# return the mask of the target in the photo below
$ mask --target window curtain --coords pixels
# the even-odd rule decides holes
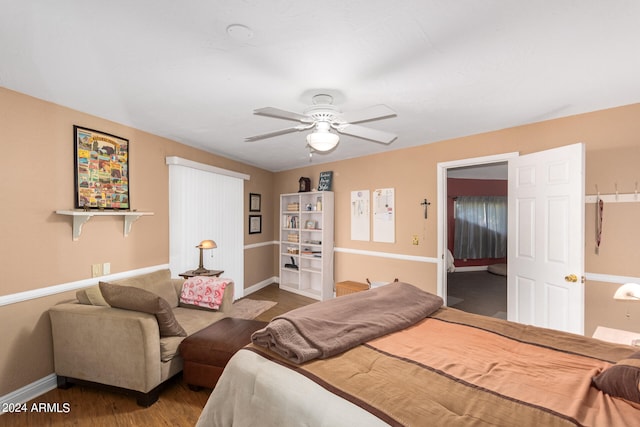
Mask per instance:
[[[244,290],[244,204],[243,179],[180,165],[170,164],[169,173],[170,207],[169,211],[170,245],[169,263],[173,278],[183,271],[197,268],[199,263],[199,251],[196,247],[202,240],[211,239],[216,242],[218,248],[203,251],[204,268],[216,270],[224,270],[222,277],[233,279],[235,284],[235,298],[243,297]]]
[[[454,258],[459,259],[506,258],[507,244],[507,197],[501,196],[461,196],[456,199],[454,206],[455,225],[454,244]]]

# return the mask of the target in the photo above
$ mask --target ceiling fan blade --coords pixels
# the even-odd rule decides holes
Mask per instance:
[[[300,121],[306,123],[313,121],[313,119],[308,116],[298,113],[284,110],[273,107],[264,107],[266,108],[255,109],[254,114],[273,117],[291,120]]]
[[[372,120],[375,120],[393,116],[397,116],[396,115],[395,111],[383,104],[379,104],[366,108],[358,110],[351,111],[343,113],[340,116],[341,121],[348,123],[355,123]]]
[[[397,135],[384,131],[370,128],[359,125],[348,124],[344,124],[336,128],[341,133],[381,143],[388,144],[394,141],[397,137]]]
[[[245,137],[245,141],[254,141],[268,138],[285,134],[290,133],[295,131],[299,131],[311,128],[313,124],[309,125],[299,125],[288,128],[278,130],[263,134],[253,136],[249,137]]]

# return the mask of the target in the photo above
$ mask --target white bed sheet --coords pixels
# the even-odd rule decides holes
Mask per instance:
[[[204,408],[196,427],[252,427],[256,426],[267,427],[307,426],[312,427],[320,427],[389,426],[385,422],[358,406],[333,394],[304,376],[278,364],[270,361],[249,350],[240,350],[230,360]]]

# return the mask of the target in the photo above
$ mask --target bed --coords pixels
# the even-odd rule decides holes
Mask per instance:
[[[634,347],[613,344],[585,337],[472,314],[441,306],[441,299],[404,283],[395,283],[373,290],[345,296],[298,309],[273,320],[269,325],[277,326],[280,320],[293,326],[289,330],[267,329],[254,333],[253,343],[238,352],[230,361],[201,414],[197,426],[425,426],[636,426],[640,425],[639,355]],[[397,298],[405,289],[411,289],[410,294]]]

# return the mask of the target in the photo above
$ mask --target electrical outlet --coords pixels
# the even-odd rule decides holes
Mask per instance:
[[[419,245],[419,237],[417,235],[413,235],[412,240],[412,244],[415,245]]]
[[[102,274],[104,275],[108,275],[110,274],[110,270],[111,266],[110,263],[104,263],[102,266]]]
[[[102,264],[93,264],[92,267],[92,277],[97,277],[102,276],[103,268]]]

